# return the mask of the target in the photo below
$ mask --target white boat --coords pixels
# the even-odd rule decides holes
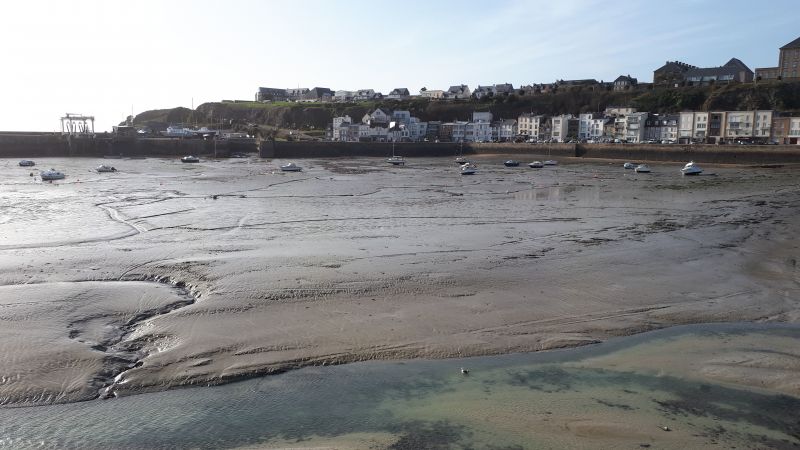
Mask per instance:
[[[640,164],[638,165],[637,165],[635,169],[634,169],[636,173],[649,173],[652,171],[651,170],[647,164]]]
[[[461,175],[473,175],[477,172],[477,168],[474,164],[470,163],[465,163],[467,164],[462,165],[460,171],[461,171]]]
[[[547,160],[542,163],[546,166],[553,166],[558,165],[558,161],[554,160]]]
[[[395,155],[395,144],[393,141],[392,146],[392,156],[386,160],[388,163],[394,165],[404,165],[405,163],[404,158],[401,156]]]
[[[531,168],[543,168],[544,166],[544,164],[540,161],[534,161],[532,162],[527,165]]]
[[[697,175],[703,172],[703,169],[698,166],[697,164],[692,161],[691,161],[685,165],[681,170],[681,172],[685,175]]]
[[[302,169],[299,165],[298,167],[294,162],[290,162],[287,164],[279,166],[282,171],[291,172],[298,172],[302,171]]]
[[[516,167],[520,165],[519,161],[513,160],[507,160],[509,161],[505,161],[504,164],[507,167]]]
[[[626,162],[623,164],[623,168],[626,169],[636,169],[637,165],[637,164],[630,162]]]
[[[186,163],[197,163],[200,161],[198,157],[192,155],[188,155],[181,158],[181,162]]]
[[[463,140],[461,140],[460,143],[458,156],[455,158],[455,162],[460,165],[463,165],[469,163],[469,161],[467,158],[463,157]]]
[[[107,172],[116,172],[117,170],[115,167],[106,165],[101,165],[96,168],[96,171],[100,173]]]
[[[40,172],[40,175],[43,181],[48,181],[64,179],[65,175],[64,173],[51,168],[51,169]]]
[[[28,167],[35,166],[35,162],[31,160],[22,160],[19,162],[19,166],[24,167]]]

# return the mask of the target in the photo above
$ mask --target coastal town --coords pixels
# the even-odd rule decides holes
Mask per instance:
[[[487,110],[475,110],[470,120],[422,120],[403,109],[376,108],[361,117],[337,116],[328,125],[325,136],[328,140],[344,142],[471,142],[590,143],[769,144],[800,145],[800,117],[779,110],[683,111],[671,113],[654,113],[627,106],[608,106],[601,111],[589,112],[564,111],[557,115],[539,114],[533,111],[513,117],[497,117]],[[752,70],[739,59],[733,58],[720,67],[699,67],[679,61],[668,61],[654,71],[652,83],[641,82],[630,75],[621,75],[612,82],[598,81],[594,79],[560,80],[553,83],[533,84],[516,87],[509,83],[480,85],[473,89],[463,84],[454,85],[445,90],[421,88],[418,95],[412,96],[408,88],[396,88],[385,95],[372,89],[336,90],[321,87],[284,89],[260,87],[255,96],[256,102],[319,102],[354,103],[381,100],[410,100],[415,98],[439,102],[478,102],[500,98],[525,98],[568,90],[643,91],[657,89],[734,84],[761,84],[799,81],[800,42],[799,38],[779,48],[778,66]]]

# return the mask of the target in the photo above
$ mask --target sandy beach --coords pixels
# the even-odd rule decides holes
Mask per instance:
[[[800,322],[799,167],[708,167],[701,177],[681,177],[680,164],[652,163],[651,175],[624,170],[621,162],[561,160],[559,166],[536,169],[503,167],[504,155],[476,157],[479,174],[463,178],[450,158],[409,159],[405,166],[394,167],[377,158],[296,161],[305,171],[285,174],[277,169],[285,160],[239,159],[184,164],[168,159],[114,160],[118,173],[92,173],[102,159],[37,159],[37,169],[55,167],[68,173],[67,180],[44,184],[14,160],[0,161],[0,404],[14,406],[56,403],[221,382],[300,367],[377,359],[462,357],[585,345],[618,336],[685,323],[743,321]],[[754,366],[750,359],[733,357],[704,368],[706,377],[799,395],[796,360]],[[770,373],[768,385],[757,385]]]

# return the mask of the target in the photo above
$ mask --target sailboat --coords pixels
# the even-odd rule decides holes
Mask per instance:
[[[395,141],[392,141],[392,156],[386,160],[388,163],[394,165],[404,165],[405,163],[404,158],[401,156],[395,155]]]
[[[551,150],[552,149],[548,148],[548,159],[543,162],[543,165],[548,166],[553,166],[558,165],[558,161],[557,160],[549,159],[550,157]]]
[[[464,158],[462,154],[463,152],[463,140],[459,140],[460,144],[459,151],[458,155],[455,160],[456,163],[462,165],[467,164],[469,161],[465,158]]]

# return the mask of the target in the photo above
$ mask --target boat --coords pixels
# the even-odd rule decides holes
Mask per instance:
[[[553,166],[558,165],[558,161],[554,160],[545,160],[543,164],[546,166]]]
[[[469,163],[469,161],[467,158],[463,157],[463,139],[460,143],[458,156],[455,158],[455,162],[460,165],[463,165]]]
[[[189,155],[182,158],[181,157],[181,162],[186,163],[197,163],[200,161],[198,157],[191,155]]]
[[[51,168],[51,169],[40,172],[41,179],[44,181],[48,181],[64,179],[65,175],[64,173]]]
[[[691,161],[685,165],[681,170],[681,172],[685,175],[697,175],[703,172],[703,169],[698,166],[697,164],[692,161]]]
[[[281,170],[287,172],[298,172],[302,171],[302,169],[299,165],[298,167],[294,162],[290,162],[287,164],[279,166]]]
[[[31,160],[24,160],[24,159],[19,162],[19,166],[24,167],[28,167],[35,166],[35,162]]]
[[[540,168],[544,167],[544,164],[540,161],[534,161],[530,163],[527,165],[531,168]]]
[[[513,160],[507,160],[509,161],[505,161],[504,164],[507,167],[516,167],[520,165],[519,161]]]
[[[396,165],[404,165],[405,162],[402,156],[393,156],[389,158],[388,157],[387,161],[389,164]]]
[[[636,173],[649,173],[652,171],[651,170],[647,164],[639,164],[634,169]]]
[[[460,171],[461,171],[461,175],[473,175],[477,172],[477,168],[474,164],[470,163],[465,163],[467,164],[462,165]]]
[[[115,167],[106,165],[101,165],[96,168],[96,171],[100,173],[107,172],[116,172],[117,170]]]
[[[623,164],[623,168],[626,169],[636,169],[637,165],[637,164],[630,162],[626,162]]]
[[[401,156],[395,155],[395,144],[393,141],[392,146],[392,156],[386,160],[388,163],[394,165],[404,165],[405,163],[404,158]]]

